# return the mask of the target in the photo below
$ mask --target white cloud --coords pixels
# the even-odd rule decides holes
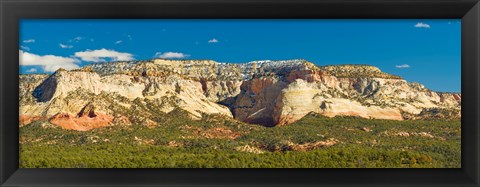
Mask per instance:
[[[122,40],[119,40],[115,42],[115,44],[119,44],[123,42]]]
[[[22,66],[42,66],[42,67],[45,72],[53,72],[60,68],[63,68],[69,70],[74,69],[80,67],[75,63],[79,63],[77,59],[64,57],[52,55],[43,55],[43,56],[19,50],[19,60],[20,60],[19,64]]]
[[[127,35],[127,37],[130,41],[131,40],[133,39],[131,35]]]
[[[129,53],[124,53],[113,50],[102,48],[103,49],[93,50],[88,50],[80,52],[75,52],[74,56],[79,58],[84,61],[93,62],[104,62],[108,60],[117,61],[127,61],[134,60],[133,55]]]
[[[68,41],[70,42],[78,42],[86,38],[84,37],[82,37],[78,36],[70,40]]]
[[[419,28],[430,28],[430,25],[422,22],[418,22],[415,26],[414,24],[414,27]]]
[[[90,39],[90,42],[94,42],[94,39]]]
[[[160,53],[162,52],[157,52],[155,55],[155,57],[168,59],[175,58],[185,58],[190,56],[190,55],[178,52],[168,52]]]
[[[210,40],[209,39],[208,43],[218,43],[219,41],[215,38],[214,38]]]
[[[26,39],[28,40],[23,40],[24,43],[34,43],[35,41],[35,39]]]
[[[59,43],[59,45],[60,47],[66,49],[64,48],[69,48],[67,49],[72,48],[73,48],[73,45],[65,45],[61,43]]]
[[[28,73],[32,73],[37,72],[37,69],[35,68],[31,68],[25,71]]]
[[[21,45],[20,48],[23,50],[29,51],[31,49],[29,47]]]
[[[401,64],[403,65],[397,65],[394,67],[402,69],[403,68],[410,68],[410,65],[406,64]]]

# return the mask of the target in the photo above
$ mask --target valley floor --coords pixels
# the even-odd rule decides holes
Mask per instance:
[[[198,121],[193,121],[183,117],[160,119],[161,125],[153,128],[139,125],[125,126],[112,126],[84,132],[65,130],[43,121],[38,121],[20,128],[20,168],[27,168],[461,168],[461,129],[460,120],[413,120],[401,121],[366,119],[351,117],[341,117],[329,118],[314,114],[310,114],[301,120],[286,126],[269,128],[240,122],[215,116],[208,116]]]

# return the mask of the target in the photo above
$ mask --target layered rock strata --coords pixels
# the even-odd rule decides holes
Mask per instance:
[[[295,122],[311,112],[331,117],[341,115],[357,116],[365,118],[398,120],[430,118],[460,118],[461,94],[434,92],[417,83],[410,83],[397,76],[385,73],[376,67],[365,65],[351,65],[317,66],[305,60],[266,61],[255,61],[241,64],[229,63],[220,63],[209,60],[177,60],[156,59],[148,61],[116,62],[89,65],[80,69],[68,71],[61,69],[50,75],[20,75],[20,125],[25,125],[37,120],[49,119],[51,123],[73,130],[88,130],[104,126],[115,125],[120,122],[137,123],[153,127],[161,124],[154,116],[160,113],[165,114],[180,110],[186,112],[191,119],[200,119],[205,115],[217,115],[229,118],[234,118],[245,122],[269,126],[286,125]]]

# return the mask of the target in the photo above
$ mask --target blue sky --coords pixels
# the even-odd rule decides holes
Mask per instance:
[[[236,63],[257,60],[305,59],[319,65],[346,64],[367,64],[376,66],[386,72],[401,76],[410,82],[419,82],[436,91],[460,92],[461,78],[461,21],[456,19],[393,20],[179,20],[49,20],[27,19],[20,22],[20,73],[50,73],[61,67],[71,69],[94,63],[102,63],[118,60],[141,60],[162,57],[176,59],[210,59],[220,62],[232,62]]]

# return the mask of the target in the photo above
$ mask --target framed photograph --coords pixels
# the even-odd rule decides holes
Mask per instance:
[[[461,1],[289,1],[219,1],[215,0],[183,1],[144,0],[139,1],[57,1],[1,0],[1,27],[0,147],[1,186],[133,186],[434,186],[480,186],[479,141],[480,4],[477,0]]]

